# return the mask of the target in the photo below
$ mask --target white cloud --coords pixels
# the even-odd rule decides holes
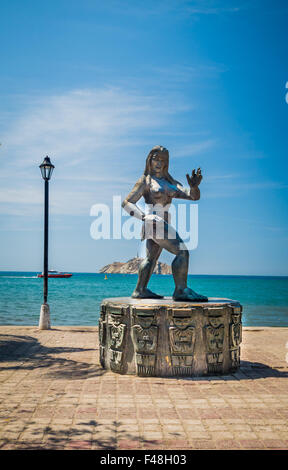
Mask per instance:
[[[205,176],[205,180],[209,181],[214,182],[214,181],[218,183],[224,180],[225,181],[232,179],[240,178],[244,178],[245,175],[243,175],[235,173],[229,173],[227,174],[213,175],[209,175]]]
[[[166,82],[164,83],[170,82],[174,83],[179,88],[179,83],[186,82],[191,82],[191,80],[199,79],[203,80],[209,78],[216,78],[223,72],[227,71],[227,67],[220,63],[214,64],[216,63],[204,64],[198,63],[193,66],[189,65],[170,64],[169,67],[159,66],[151,66],[151,71],[158,77],[162,78]]]
[[[23,115],[18,118],[6,135],[2,137],[3,152],[6,147],[20,153],[16,163],[22,167],[28,164],[37,161],[44,151],[53,155],[58,159],[71,161],[75,164],[99,154],[99,150],[105,151],[135,144],[135,136],[144,131],[163,125],[167,120],[166,116],[179,111],[179,105],[174,106],[167,101],[151,96],[143,96],[125,92],[115,88],[95,90],[75,90],[62,95],[42,97],[32,101]],[[180,104],[180,109],[184,108]]]
[[[108,7],[121,14],[144,17],[151,16],[161,16],[169,14],[173,14],[175,18],[182,15],[186,16],[209,15],[229,14],[236,13],[251,6],[251,0],[245,4],[238,2],[240,1],[226,0],[228,1],[220,0],[159,0],[156,2],[145,2],[145,3],[134,0],[131,4],[131,0],[114,0]]]
[[[282,182],[276,181],[262,181],[258,182],[252,181],[246,181],[246,175],[222,175],[223,183],[226,178],[228,184],[221,184],[219,188],[219,181],[221,182],[221,176],[217,182],[217,178],[210,178],[210,182],[213,183],[213,179],[217,185],[217,190],[214,190],[211,184],[207,186],[202,198],[206,199],[238,197],[239,196],[240,191],[242,195],[246,194],[250,191],[254,192],[258,190],[284,190],[288,188],[288,185]],[[229,185],[229,180],[234,178],[238,180]],[[209,178],[207,176],[207,181]]]
[[[180,111],[187,110],[187,106],[173,96],[151,96],[124,91],[118,88],[105,88],[89,90],[76,90],[61,94],[30,99],[19,114],[14,118],[1,138],[2,144],[0,152],[2,171],[0,199],[2,210],[6,213],[14,213],[19,211],[13,205],[21,204],[23,210],[23,205],[37,205],[43,198],[38,167],[45,155],[49,155],[55,167],[51,205],[51,210],[58,213],[89,212],[90,203],[95,203],[96,195],[110,194],[129,184],[135,178],[131,177],[135,165],[135,158],[137,154],[141,155],[144,147],[149,150],[151,143],[149,133],[166,129],[172,117]]]
[[[173,153],[173,157],[188,157],[192,155],[196,155],[211,148],[215,146],[217,141],[214,139],[207,139],[196,142],[192,143],[193,144],[184,145],[175,149]]]
[[[39,204],[42,198],[42,193],[40,189],[28,187],[23,187],[20,192],[18,189],[5,188],[5,190],[0,192],[0,203],[6,203],[27,204]]]

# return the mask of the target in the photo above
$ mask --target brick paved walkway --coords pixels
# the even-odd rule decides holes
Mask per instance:
[[[49,331],[40,331],[35,327],[0,326],[0,449],[7,449],[224,449],[288,449],[288,400],[287,389],[288,365],[286,361],[288,334],[288,328],[244,328],[240,370],[231,376],[187,379],[139,378],[108,373],[102,370],[98,361],[98,336],[96,327],[55,327]]]

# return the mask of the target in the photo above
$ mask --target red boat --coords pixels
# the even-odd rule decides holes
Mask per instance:
[[[55,271],[56,270],[50,270],[52,271],[48,271],[48,278],[69,278],[73,275],[71,273],[67,273]],[[44,276],[43,272],[42,274],[37,275],[38,278],[43,278]]]

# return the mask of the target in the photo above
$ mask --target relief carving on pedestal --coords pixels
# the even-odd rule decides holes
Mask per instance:
[[[172,375],[192,375],[193,358],[195,342],[195,327],[191,323],[191,313],[188,309],[186,316],[182,316],[186,313],[184,311],[176,312],[178,311],[173,310],[169,312],[170,325],[169,330],[169,336],[172,370]]]
[[[195,339],[195,327],[191,326],[183,330],[179,329],[176,327],[169,327],[169,334],[171,351],[174,355],[174,353],[184,354],[188,354],[192,355],[193,354]]]
[[[231,363],[231,367],[234,371],[235,370],[240,366],[240,348],[238,348],[230,351]]]
[[[137,371],[137,375],[142,376],[153,376],[155,373],[155,366],[158,331],[158,327],[156,324],[156,317],[153,310],[141,311],[133,310],[133,325],[131,329],[132,333],[132,339],[135,350],[135,354]]]
[[[111,370],[118,372],[121,372],[122,368],[122,359],[123,353],[124,352],[120,351],[111,350],[110,363]]]
[[[126,325],[122,323],[121,324],[117,324],[113,323],[114,324],[109,324],[110,336],[110,348],[113,349],[120,349],[122,345],[126,328]]]
[[[118,311],[112,311],[114,312],[109,311],[108,318],[108,326],[109,336],[108,343],[109,341],[110,364],[110,368],[115,371],[120,372],[122,368],[124,337],[125,339],[125,333],[127,329],[127,325],[123,322],[124,318],[122,310]]]
[[[222,372],[223,366],[223,356],[224,334],[225,328],[224,330],[223,317],[220,315],[215,314],[209,316],[208,319],[209,324],[204,327],[206,347],[207,354],[206,352],[208,373],[218,373]]]
[[[106,325],[105,306],[101,306],[100,316],[99,323],[99,328],[98,332],[99,336],[99,345],[100,359],[100,363],[103,368],[105,368],[105,356],[106,336]]]
[[[231,365],[233,369],[237,369],[240,365],[240,345],[242,341],[242,334],[241,311],[241,307],[234,307],[231,316],[230,331],[230,351]]]
[[[135,325],[132,327],[133,341],[137,353],[146,354],[156,353],[157,339],[157,332],[158,328],[155,326],[151,326],[148,328],[144,328],[139,325]]]

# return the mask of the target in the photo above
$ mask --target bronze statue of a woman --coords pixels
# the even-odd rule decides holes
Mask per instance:
[[[201,169],[192,172],[192,176],[186,175],[190,189],[185,188],[168,173],[169,157],[168,150],[161,146],[154,146],[148,155],[144,173],[136,183],[133,189],[122,203],[122,207],[131,215],[143,221],[142,239],[146,239],[146,256],[139,268],[138,281],[132,297],[141,299],[146,298],[163,298],[147,288],[148,283],[163,248],[176,255],[172,263],[172,271],[175,284],[173,299],[177,301],[208,301],[207,297],[196,293],[187,286],[187,279],[189,259],[189,252],[180,236],[171,226],[168,210],[173,198],[181,198],[195,201],[200,199],[199,185],[202,179]],[[148,214],[144,214],[136,203],[142,196],[150,209]]]

